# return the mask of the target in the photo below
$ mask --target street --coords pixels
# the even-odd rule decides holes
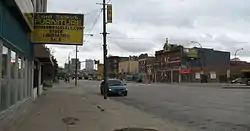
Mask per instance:
[[[113,97],[109,98],[136,108],[149,114],[152,114],[161,119],[167,122],[170,122],[176,125],[179,125],[188,129],[196,130],[211,131],[226,131],[230,130],[245,131],[250,131],[250,90],[246,89],[228,89],[222,88],[218,86],[213,88],[210,86],[187,86],[184,84],[148,84],[128,83],[128,97]],[[89,88],[93,94],[99,94],[99,82],[95,81],[79,81],[79,87],[83,84]]]

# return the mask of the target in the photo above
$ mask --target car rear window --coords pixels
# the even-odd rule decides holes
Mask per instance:
[[[120,86],[124,84],[120,81],[118,80],[108,80],[109,87],[110,86]]]

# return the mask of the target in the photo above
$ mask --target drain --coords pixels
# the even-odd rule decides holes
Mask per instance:
[[[68,125],[75,125],[77,121],[78,123],[79,119],[78,118],[70,117],[66,117],[62,119],[63,122]]]
[[[123,128],[121,129],[116,129],[113,131],[158,131],[154,129],[138,128]]]

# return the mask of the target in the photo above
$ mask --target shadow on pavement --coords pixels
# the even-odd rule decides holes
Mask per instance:
[[[116,129],[113,131],[156,131],[158,130],[152,129],[138,128],[123,128],[121,129]]]
[[[222,89],[250,89],[250,87],[239,87],[235,86],[231,86],[229,87],[222,87]]]

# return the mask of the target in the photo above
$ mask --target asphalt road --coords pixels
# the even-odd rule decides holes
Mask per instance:
[[[147,85],[135,83],[128,83],[129,92],[127,97],[111,97],[111,99],[121,102],[127,105],[135,107],[139,109],[148,113],[153,114],[158,117],[167,122],[170,122],[176,125],[184,126],[189,129],[200,131],[250,131],[250,89],[224,89],[217,85],[199,85],[193,86],[182,84],[153,84]],[[83,81],[79,83],[90,85],[89,87],[93,89],[93,93],[99,93],[99,88],[98,86],[99,82],[91,81]]]

